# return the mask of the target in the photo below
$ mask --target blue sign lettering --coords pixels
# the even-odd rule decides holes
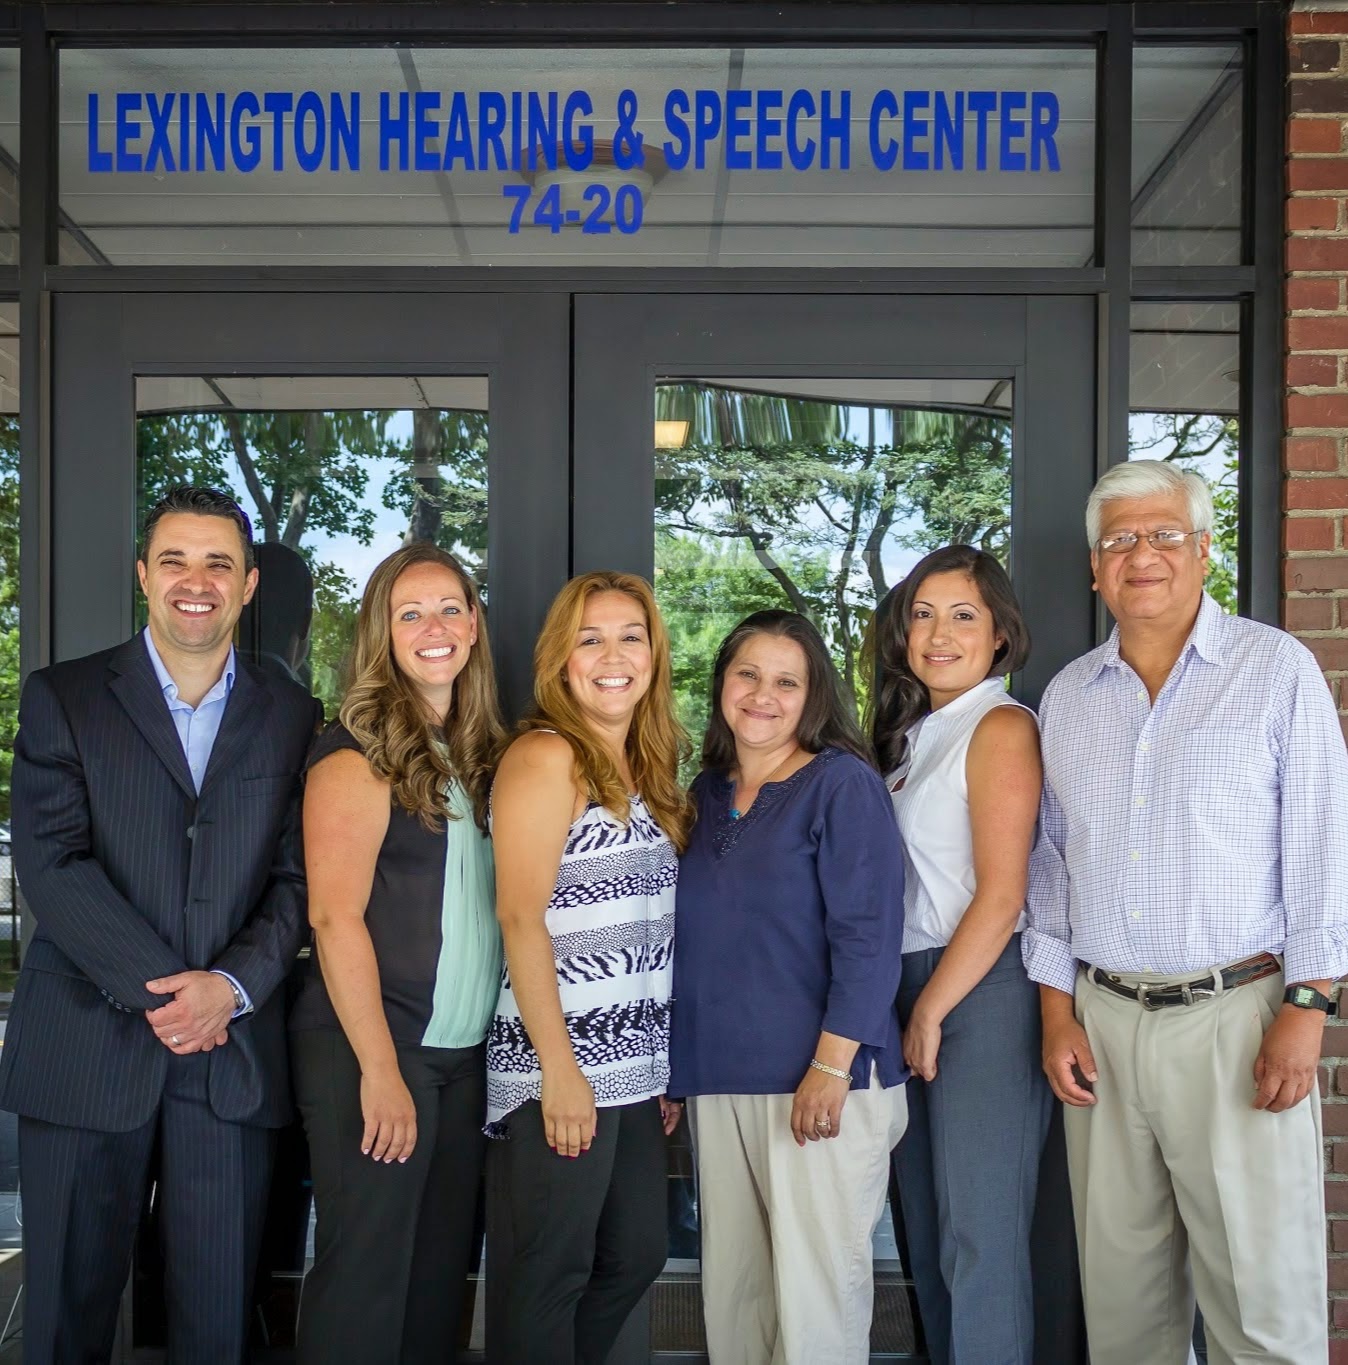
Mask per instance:
[[[564,167],[579,176],[596,167],[654,173],[722,168],[729,172],[848,172],[853,165],[853,92],[847,89],[674,89],[666,92],[652,136],[635,92],[625,89],[604,109],[585,90],[380,91],[376,118],[363,123],[360,93],[272,90],[235,92],[119,91],[112,94],[110,119],[98,92],[87,98],[86,161],[91,174],[256,173],[265,163],[271,172],[359,171],[371,140],[380,173],[511,172],[526,180]],[[1061,119],[1059,97],[1050,90],[913,89],[876,91],[866,111],[866,136],[855,147],[860,159],[882,174],[962,173],[1055,174],[1062,169],[1057,137]],[[555,232],[574,224],[584,233],[634,233],[641,225],[644,202],[636,184],[616,187],[599,178],[573,191],[584,209],[550,185],[535,197],[531,183],[504,185],[512,233],[527,225]]]

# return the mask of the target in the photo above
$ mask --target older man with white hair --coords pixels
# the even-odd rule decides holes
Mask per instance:
[[[1040,836],[1032,861],[1024,960],[1041,989],[1045,1069],[1064,1111],[1092,1365],[1181,1365],[1188,1359],[1195,1295],[1203,1313],[1210,1361],[1313,1365],[1327,1361],[1325,1229],[1317,1065],[1332,979],[1348,970],[1348,758],[1331,698],[1311,652],[1278,629],[1226,614],[1206,592],[1213,505],[1204,480],[1160,461],[1116,465],[1098,481],[1086,507],[1094,585],[1118,624],[1106,643],[1064,668],[1048,686],[1041,708],[1045,777]]]

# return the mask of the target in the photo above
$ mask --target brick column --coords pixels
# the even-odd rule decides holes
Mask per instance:
[[[1348,0],[1298,0],[1290,14],[1287,240],[1287,316],[1284,561],[1284,624],[1315,651],[1339,705],[1341,721],[1348,735],[1348,462]],[[1348,1365],[1348,1022],[1327,1026],[1320,1077],[1324,1115],[1331,1365]]]

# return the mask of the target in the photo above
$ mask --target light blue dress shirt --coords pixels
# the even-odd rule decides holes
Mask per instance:
[[[196,791],[200,792],[212,750],[220,728],[236,674],[236,655],[232,644],[221,676],[194,709],[181,699],[177,687],[155,646],[150,632],[147,627],[142,634],[148,654],[183,749]],[[252,1004],[247,992],[231,974],[216,970],[238,989],[245,1002],[243,1009],[235,1011],[234,1018],[251,1011]]]
[[[1106,643],[1062,669],[1045,692],[1040,712],[1045,778],[1037,845],[1031,859],[1024,958],[1032,980],[1072,993],[1077,962],[1132,973],[1196,974],[1262,952],[1283,953],[1288,983],[1339,977],[1348,965],[1348,757],[1332,698],[1312,653],[1292,636],[1270,626],[1227,615],[1204,593],[1193,632],[1153,705],[1139,676],[1120,656],[1117,629]]]

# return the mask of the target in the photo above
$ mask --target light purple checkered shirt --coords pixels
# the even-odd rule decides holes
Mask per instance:
[[[1071,993],[1078,962],[1124,972],[1195,973],[1263,951],[1284,953],[1288,982],[1338,977],[1348,969],[1348,755],[1330,694],[1311,652],[1279,629],[1225,614],[1205,593],[1193,632],[1153,706],[1138,675],[1120,658],[1117,628],[1106,643],[1066,667],[1050,682],[1040,709],[1045,775],[1039,837],[1031,859],[1024,960],[1032,979]]]

